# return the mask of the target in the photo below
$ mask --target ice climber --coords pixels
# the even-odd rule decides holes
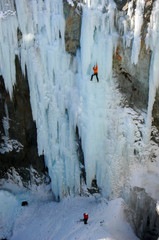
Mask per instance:
[[[87,225],[88,218],[88,214],[86,213],[83,214],[84,218],[83,220],[85,225],[86,223]]]
[[[93,80],[93,76],[96,76],[97,80],[97,82],[99,82],[98,75],[98,67],[97,62],[95,67],[95,64],[93,68],[94,74],[92,74],[90,82],[91,81]]]

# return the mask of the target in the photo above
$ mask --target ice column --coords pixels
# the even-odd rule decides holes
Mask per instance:
[[[9,122],[9,117],[7,105],[5,102],[4,106],[6,117],[3,118],[3,122],[4,132],[6,137],[9,137],[9,127],[10,129]]]
[[[149,46],[152,51],[150,68],[149,79],[149,97],[147,115],[146,124],[145,135],[144,140],[146,144],[148,144],[150,139],[151,132],[152,116],[153,105],[155,100],[156,92],[157,89],[159,85],[159,70],[158,66],[159,58],[159,34],[158,36],[159,30],[159,1],[157,0],[154,4],[151,16],[149,25],[148,32],[146,39],[147,49]]]
[[[22,33],[21,52],[20,52],[22,68],[25,74],[25,66],[26,64],[29,83],[31,104],[33,114],[33,118],[36,122],[38,142],[38,148],[39,154],[44,154],[46,163],[48,167],[51,179],[52,189],[57,199],[62,197],[66,194],[70,193],[74,194],[79,191],[80,183],[80,177],[79,164],[76,151],[75,131],[73,123],[71,119],[71,108],[70,106],[73,101],[71,98],[71,92],[74,88],[74,75],[70,68],[71,57],[65,52],[64,37],[65,21],[63,15],[63,2],[60,0],[39,0],[37,1],[33,0],[29,2],[26,0],[16,0],[17,13],[20,30]]]
[[[141,34],[141,29],[143,22],[143,16],[145,1],[143,0],[138,0],[137,3],[135,11],[135,18],[134,35],[132,49],[131,62],[135,64],[137,64],[138,60],[138,56],[140,51],[141,39],[140,32]]]
[[[78,83],[78,89],[80,97],[80,107],[81,109],[79,117],[80,121],[78,123],[79,131],[82,141],[82,147],[84,152],[86,175],[87,185],[91,187],[92,180],[96,178],[98,186],[102,189],[103,195],[109,197],[114,197],[118,195],[125,180],[126,175],[128,172],[128,165],[133,155],[134,131],[134,125],[132,120],[125,110],[119,108],[120,95],[115,88],[115,83],[112,74],[112,64],[113,52],[117,45],[118,36],[114,27],[114,15],[115,5],[113,1],[108,2],[104,1],[97,4],[97,1],[88,1],[88,5],[83,8],[81,40],[81,52],[80,59],[78,63],[79,68]],[[97,83],[95,76],[92,83],[90,80],[91,75],[93,72],[92,67],[98,62],[99,72],[99,83]],[[104,6],[106,9],[105,13],[103,10]],[[128,131],[131,127],[132,131]]]
[[[5,80],[5,86],[9,93],[11,98],[12,98],[13,85],[14,85],[16,80],[15,77],[15,61],[14,63],[15,58],[15,54],[18,54],[17,32],[17,21],[13,4],[13,1],[7,1],[7,2],[2,0],[0,3],[0,72]]]
[[[98,173],[101,163],[104,169],[106,154],[106,118],[107,120],[106,111],[106,102],[105,98],[107,94],[107,89],[108,83],[112,78],[112,61],[114,37],[112,33],[113,29],[110,24],[111,24],[111,20],[109,17],[109,11],[103,14],[101,8],[105,6],[100,5],[95,1],[88,1],[88,7],[83,8],[82,26],[81,35],[81,62],[78,63],[79,67],[81,64],[81,74],[83,74],[79,76],[79,88],[81,99],[81,104],[82,110],[80,116],[81,120],[79,124],[80,133],[82,141],[82,145],[84,153],[86,174],[87,185],[90,187],[93,179],[97,178],[97,183],[101,186]],[[100,84],[98,84],[95,77],[94,78],[93,82],[90,82],[91,74],[93,73],[92,67],[98,62]],[[111,13],[113,16],[113,12],[110,4],[108,6]],[[108,176],[106,172],[105,171],[105,175]]]

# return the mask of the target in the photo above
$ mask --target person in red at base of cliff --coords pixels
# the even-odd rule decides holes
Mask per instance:
[[[83,220],[85,225],[86,223],[87,225],[88,218],[88,214],[86,213],[83,214],[84,218]]]

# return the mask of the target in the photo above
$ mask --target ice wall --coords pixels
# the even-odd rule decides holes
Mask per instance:
[[[139,52],[140,54],[141,36],[141,30],[143,22],[143,17],[145,1],[143,0],[138,0],[136,5],[134,21],[135,21],[134,24],[134,31],[133,42],[132,49],[131,62],[135,64],[137,64],[138,60]],[[130,7],[130,4],[129,5]]]
[[[80,79],[78,80],[81,102],[81,107],[80,122],[78,123],[80,135],[82,139],[82,145],[84,152],[87,183],[91,187],[91,180],[96,177],[98,186],[102,189],[104,195],[108,197],[118,195],[128,173],[128,164],[131,162],[133,154],[134,129],[133,122],[128,113],[119,107],[120,97],[121,97],[119,93],[115,88],[115,80],[112,76],[112,62],[113,52],[116,48],[118,39],[118,35],[114,27],[114,16],[115,6],[114,2],[103,2],[103,5],[96,2],[98,1],[88,1],[88,5],[83,8],[83,12],[81,38],[81,63],[78,64],[79,68],[81,67],[81,75],[77,76]],[[98,84],[95,77],[92,83],[89,81],[92,73],[92,67],[97,62],[99,66],[99,82]],[[107,10],[103,14],[103,8],[106,3]],[[128,133],[129,126],[133,130]],[[119,182],[116,181],[120,178]]]
[[[1,46],[1,53],[6,44],[7,58],[7,62],[2,58],[4,54],[0,54],[1,58],[0,70],[5,80],[6,87],[12,96],[12,90],[15,80],[15,75],[14,56],[18,53],[21,60],[21,64],[24,75],[26,66],[30,92],[30,98],[33,116],[37,127],[38,148],[39,154],[44,154],[46,163],[48,167],[51,179],[52,189],[57,199],[62,197],[66,194],[75,194],[80,192],[80,165],[77,154],[76,129],[77,125],[84,155],[84,164],[86,175],[86,182],[88,187],[91,187],[92,180],[96,179],[99,187],[101,188],[103,195],[109,198],[119,196],[129,173],[129,165],[134,159],[134,143],[139,134],[139,131],[133,119],[135,115],[131,109],[121,108],[120,104],[121,100],[121,96],[116,87],[116,81],[112,75],[112,68],[113,52],[115,52],[118,42],[118,35],[114,27],[114,16],[116,7],[113,1],[106,1],[86,0],[83,6],[81,37],[81,47],[77,52],[77,56],[73,58],[65,52],[64,35],[65,27],[65,23],[63,15],[63,4],[62,0],[15,0],[16,10],[16,14],[7,16],[7,20],[3,17],[0,18],[0,24],[2,33],[0,36]],[[92,67],[98,62],[99,72],[99,83],[97,83],[95,76],[92,82],[90,80],[92,72]],[[12,18],[14,23],[11,32],[7,26],[12,22]],[[21,39],[17,39],[17,28],[21,35]],[[2,16],[4,16],[3,6],[1,5]],[[7,64],[7,68],[2,64]]]
[[[149,80],[149,94],[148,109],[147,113],[146,126],[144,140],[146,144],[148,144],[150,139],[151,133],[152,115],[153,105],[155,101],[156,91],[159,86],[159,67],[158,69],[159,56],[158,51],[159,53],[159,38],[158,34],[159,30],[159,1],[155,1],[157,2],[154,2],[152,13],[150,19],[149,27],[148,28],[148,32],[146,38],[147,49],[150,48],[152,52],[151,59],[150,71]]]
[[[13,85],[14,85],[16,81],[15,76],[15,66],[14,62],[15,58],[15,54],[18,54],[17,31],[17,20],[15,10],[13,5],[13,1],[6,1],[2,0],[0,3],[0,71],[3,76],[5,80],[5,86],[8,91],[10,95],[10,97],[12,97]]]
[[[24,72],[26,64],[27,68],[30,91],[30,95],[33,117],[36,122],[37,128],[39,154],[45,153],[45,160],[49,170],[49,174],[52,180],[52,186],[53,192],[57,198],[61,198],[68,193],[76,193],[79,191],[80,181],[79,163],[77,158],[74,126],[70,119],[71,109],[70,107],[72,100],[71,92],[73,92],[74,84],[74,75],[70,68],[71,57],[66,54],[64,42],[64,30],[65,24],[63,14],[63,8],[62,1],[33,1],[34,7],[31,5],[27,6],[27,1],[16,0],[16,5],[20,7],[20,9],[17,8],[17,12],[20,29],[23,35],[21,55],[21,61]],[[30,12],[30,17],[26,12],[22,12],[21,7],[25,11]],[[23,16],[23,15],[27,16],[25,22]],[[28,24],[28,18],[29,20],[29,27]]]

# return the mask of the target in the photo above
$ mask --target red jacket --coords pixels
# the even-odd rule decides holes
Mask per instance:
[[[84,215],[83,213],[84,219],[88,219],[88,214],[84,213]]]
[[[94,73],[94,74],[98,73],[98,67],[97,63],[95,68],[95,66],[93,67]]]

